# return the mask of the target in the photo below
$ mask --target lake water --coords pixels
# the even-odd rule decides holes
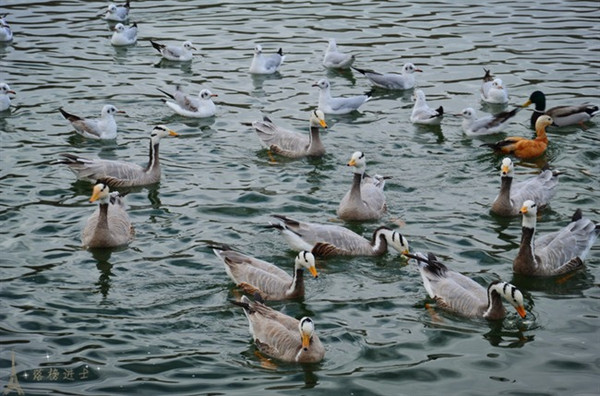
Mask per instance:
[[[463,136],[458,118],[446,117],[440,128],[411,125],[412,92],[375,91],[373,99],[351,116],[327,116],[330,129],[322,136],[329,153],[321,159],[271,161],[252,129],[243,124],[267,116],[289,129],[307,130],[309,112],[317,105],[318,92],[311,84],[328,76],[334,95],[351,95],[372,89],[368,81],[356,72],[328,72],[320,65],[327,38],[336,37],[340,49],[356,54],[355,66],[397,72],[407,60],[424,70],[416,78],[433,108],[442,104],[449,114],[474,106],[480,113],[500,110],[480,104],[478,92],[485,67],[501,78],[509,89],[511,105],[522,104],[536,88],[546,92],[548,105],[600,101],[600,7],[597,1],[494,2],[448,2],[292,1],[132,1],[132,19],[140,25],[139,43],[132,48],[112,48],[108,25],[97,17],[107,5],[100,1],[2,1],[15,36],[13,43],[0,46],[0,79],[17,92],[11,111],[0,114],[1,166],[0,388],[16,377],[25,394],[96,395],[298,394],[361,395],[596,395],[600,393],[599,285],[600,243],[592,248],[584,269],[567,279],[533,280],[513,276],[511,264],[519,245],[521,220],[492,217],[488,209],[498,190],[500,158],[479,145],[500,138],[472,139]],[[312,365],[285,364],[256,355],[242,310],[229,302],[240,296],[207,244],[227,243],[246,253],[290,268],[295,254],[275,231],[264,228],[275,212],[304,220],[341,224],[334,213],[353,176],[345,164],[356,149],[366,152],[368,170],[394,177],[385,185],[389,213],[379,222],[345,224],[366,237],[379,225],[399,227],[415,251],[434,251],[448,266],[485,284],[498,278],[515,283],[525,294],[528,317],[522,321],[512,309],[504,321],[469,320],[432,308],[416,268],[393,252],[378,258],[338,258],[318,261],[319,279],[307,279],[305,299],[270,304],[294,317],[310,315],[327,350],[323,363]],[[162,122],[181,134],[161,142],[162,178],[160,185],[133,191],[126,197],[137,237],[127,249],[90,252],[81,248],[80,230],[96,206],[88,202],[92,184],[76,180],[66,168],[50,164],[60,152],[145,163],[151,127]],[[565,172],[550,207],[538,217],[539,234],[565,226],[576,208],[600,222],[600,118],[584,130],[577,126],[549,130],[550,147],[542,160],[516,163],[516,179],[533,176],[545,161]],[[107,102],[128,113],[118,116],[119,137],[103,144],[78,137],[57,108],[86,116],[96,115]],[[171,91],[179,82],[192,94],[207,86],[217,95],[218,116],[201,121],[172,114],[157,88]],[[256,42],[268,53],[282,47],[287,58],[279,74],[253,78],[247,72]],[[196,58],[186,65],[163,63],[148,39],[171,43],[191,40],[198,49]],[[523,110],[507,130],[508,135],[530,135],[529,111]]]

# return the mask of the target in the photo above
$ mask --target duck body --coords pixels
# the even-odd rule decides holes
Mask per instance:
[[[199,93],[197,98],[184,93],[179,85],[177,85],[174,95],[160,89],[159,90],[173,100],[173,101],[164,100],[165,104],[176,113],[185,117],[194,118],[206,118],[214,116],[216,112],[216,107],[212,99],[213,97],[217,97],[219,95],[213,93],[208,89],[202,89]]]
[[[319,92],[318,109],[327,114],[347,114],[357,110],[358,108],[371,99],[372,95],[369,93],[362,95],[347,97],[332,97],[330,90],[330,82],[326,79],[322,79],[313,85],[314,87],[318,87],[320,91]]]
[[[276,223],[271,223],[268,227],[277,229],[292,248],[299,251],[305,250],[312,252],[315,256],[326,257],[341,255],[346,256],[377,256],[386,253],[389,245],[399,252],[408,252],[408,242],[401,234],[386,227],[380,227],[374,231],[372,240],[370,241],[346,228],[335,225],[302,222],[280,215],[273,215],[280,221]]]
[[[536,226],[537,204],[533,201],[529,200],[524,202],[521,212],[523,216],[523,224],[521,241],[519,251],[513,262],[513,271],[518,274],[533,276],[552,276],[561,275],[581,268],[588,253],[600,233],[600,224],[594,224],[591,220],[582,217],[581,210],[577,210],[568,225],[558,231],[546,234],[534,239]]]
[[[290,158],[317,157],[322,156],[327,152],[320,138],[320,128],[327,128],[327,124],[325,121],[325,116],[323,112],[319,110],[311,111],[309,135],[305,135],[279,127],[272,122],[269,118],[265,116],[262,121],[254,121],[252,125],[261,141],[262,144],[274,153]]]
[[[546,111],[546,98],[543,92],[539,91],[534,91],[523,105],[523,107],[527,107],[534,103],[535,109],[531,116],[531,126],[534,127],[538,118],[542,115],[549,115],[553,120],[555,125],[560,127],[578,124],[582,125],[600,112],[600,108],[598,106],[589,104],[571,105],[559,106],[554,107]]]
[[[546,206],[555,194],[559,179],[558,178],[560,172],[547,169],[542,170],[537,176],[515,183],[513,182],[514,172],[514,166],[510,158],[505,158],[502,163],[501,170],[501,184],[500,191],[494,200],[492,206],[491,211],[497,215],[510,217],[519,215],[524,202],[528,200],[532,200],[537,203],[538,207]]]
[[[94,186],[94,192],[89,202],[93,202],[99,200],[98,208],[89,218],[82,232],[82,242],[84,247],[89,248],[107,248],[128,245],[133,239],[135,232],[125,208],[124,201],[118,192],[109,193],[108,186],[101,183]]]
[[[137,42],[137,38],[138,28],[136,22],[127,27],[121,23],[117,23],[113,30],[113,34],[111,38],[111,44],[114,46],[126,46],[133,45]]]
[[[308,269],[314,277],[318,277],[315,265],[315,259],[313,253],[301,251],[296,258],[292,275],[271,263],[237,252],[227,247],[217,247],[212,250],[223,262],[227,273],[234,282],[247,293],[254,295],[258,292],[263,300],[282,300],[303,297],[305,293],[304,280],[304,269]]]
[[[423,71],[410,62],[403,65],[402,74],[390,73],[380,73],[372,70],[353,67],[353,69],[367,77],[372,84],[378,87],[390,90],[406,90],[414,88],[416,81],[414,75],[415,72],[421,72]]]
[[[66,112],[63,108],[59,108],[59,110],[65,119],[69,121],[77,133],[87,138],[99,140],[106,140],[115,139],[117,136],[117,125],[113,115],[118,114],[123,114],[124,112],[111,105],[105,105],[102,110],[100,118],[85,118]]]
[[[424,92],[421,90],[416,90],[414,94],[415,102],[410,118],[411,123],[430,125],[440,125],[443,117],[444,113],[443,107],[441,106],[434,110],[428,106]]]
[[[314,331],[314,322],[309,317],[303,317],[300,321],[273,309],[258,301],[251,301],[247,296],[242,296],[240,301],[233,303],[242,307],[249,323],[249,329],[258,350],[266,355],[286,362],[307,363],[316,363],[321,361],[325,354],[325,349],[319,338]]]
[[[285,59],[281,47],[275,54],[265,55],[263,53],[262,46],[258,44],[255,46],[253,58],[249,71],[252,74],[272,74],[276,72],[280,67]]]
[[[501,141],[491,144],[485,144],[483,145],[491,147],[495,150],[504,154],[511,154],[522,159],[531,159],[539,157],[547,150],[548,140],[546,133],[546,128],[554,122],[549,116],[544,115],[536,121],[536,139],[529,139],[522,137],[508,137]]]
[[[445,265],[438,261],[434,255],[430,253],[427,258],[422,253],[417,253],[413,256],[409,254],[410,258],[415,258],[426,290],[431,298],[435,299],[436,305],[441,308],[465,317],[474,318],[483,318],[491,320],[498,320],[504,318],[507,310],[503,306],[501,296],[514,306],[520,316],[523,318],[527,315],[523,305],[523,297],[521,292],[514,286],[506,282],[497,281],[491,282],[487,289],[476,282],[472,279],[457,272],[449,270]]]
[[[346,54],[338,51],[335,39],[331,38],[329,42],[328,46],[324,54],[323,61],[322,63],[324,67],[332,69],[346,69],[350,67],[353,63],[355,59],[355,55]]]

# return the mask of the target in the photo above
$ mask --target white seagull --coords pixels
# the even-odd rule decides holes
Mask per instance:
[[[66,120],[67,119],[75,129],[77,133],[85,137],[93,139],[115,139],[117,135],[117,125],[113,115],[119,113],[124,115],[124,111],[117,110],[117,108],[112,105],[105,105],[102,110],[100,118],[83,118],[69,113],[62,109],[62,106],[59,110]]]
[[[465,134],[471,136],[476,136],[492,134],[500,132],[504,129],[521,108],[517,107],[512,110],[503,112],[493,115],[487,115],[477,119],[477,111],[470,107],[462,110],[457,116],[463,117],[462,128]]]
[[[421,90],[416,90],[414,93],[415,102],[410,119],[411,122],[416,124],[439,125],[443,117],[443,107],[441,106],[434,110],[427,105],[426,100],[425,93]]]
[[[370,92],[362,95],[347,97],[332,97],[330,91],[330,84],[328,80],[324,78],[311,86],[317,87],[320,89],[318,107],[324,114],[347,114],[358,109],[362,105],[373,97]]]
[[[199,93],[198,97],[194,97],[186,94],[182,91],[180,85],[177,85],[174,95],[160,89],[157,89],[175,101],[175,102],[168,101],[163,99],[166,105],[180,115],[193,118],[207,118],[215,115],[216,107],[211,98],[219,96],[213,93],[208,89],[202,89]]]
[[[115,46],[123,46],[132,45],[136,43],[137,39],[138,28],[135,22],[128,27],[125,26],[121,23],[117,23],[113,29],[113,34],[111,38],[111,44]]]
[[[16,92],[10,88],[10,86],[6,83],[2,82],[1,84],[0,82],[0,111],[3,111],[8,110],[11,104],[11,100],[9,94],[17,95],[16,94]]]
[[[105,15],[104,19],[108,21],[123,22],[127,20],[129,16],[130,6],[130,1],[126,0],[125,4],[119,5],[115,5],[114,3],[110,3],[107,8],[107,11]]]
[[[158,43],[151,40],[150,41],[153,47],[166,59],[172,61],[177,61],[184,62],[189,61],[193,58],[193,54],[192,50],[197,50],[190,41],[183,42],[181,47],[175,46],[170,46]]]
[[[423,72],[412,63],[407,63],[403,66],[401,74],[391,73],[379,73],[372,70],[355,68],[357,67],[351,67],[355,70],[366,76],[374,85],[382,88],[396,90],[404,90],[411,89],[415,86],[416,80],[415,82],[414,72]]]
[[[8,23],[6,21],[6,16],[9,14],[3,14],[1,15],[0,16],[0,42],[8,42],[12,40],[13,38],[13,34]]]
[[[481,99],[485,102],[492,104],[504,104],[508,103],[508,93],[506,89],[503,85],[503,81],[499,78],[494,78],[491,74],[490,70],[484,69],[485,71],[481,88]]]
[[[254,54],[252,62],[249,71],[252,74],[272,74],[276,72],[279,68],[283,62],[285,58],[281,48],[274,54],[268,55],[263,55],[261,45],[257,44],[254,49]]]
[[[323,62],[323,66],[327,68],[340,69],[345,69],[351,66],[355,59],[355,55],[346,54],[338,51],[335,39],[331,38],[329,42],[328,46],[324,54]]]

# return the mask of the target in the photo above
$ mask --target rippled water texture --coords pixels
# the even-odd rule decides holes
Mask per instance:
[[[536,88],[546,92],[549,105],[599,101],[600,74],[599,5],[597,1],[504,2],[376,2],[132,1],[132,20],[140,26],[139,44],[121,49],[111,47],[109,26],[97,17],[107,4],[100,1],[3,1],[1,6],[15,34],[14,42],[0,46],[0,78],[17,92],[11,111],[0,115],[1,175],[0,387],[7,387],[13,371],[26,394],[146,395],[157,394],[347,394],[590,395],[600,393],[598,274],[600,263],[600,244],[591,249],[586,268],[567,279],[538,281],[514,277],[511,266],[520,238],[520,220],[491,217],[489,207],[498,190],[500,158],[479,145],[487,140],[465,138],[458,118],[447,116],[440,127],[418,127],[409,123],[412,91],[396,93],[377,90],[359,114],[327,117],[330,128],[322,137],[329,153],[322,159],[271,162],[251,128],[243,124],[267,116],[290,129],[307,130],[308,113],[317,104],[317,90],[310,85],[326,75],[336,96],[371,90],[368,80],[353,72],[328,72],[320,65],[327,38],[336,37],[340,49],[356,54],[356,67],[396,72],[408,60],[424,70],[416,78],[433,108],[442,104],[449,114],[473,106],[481,113],[499,110],[480,104],[478,92],[484,67],[501,77],[509,90],[512,104],[522,104]],[[313,221],[336,223],[337,204],[351,183],[351,171],[344,165],[359,148],[367,154],[368,170],[393,177],[386,185],[389,213],[379,222],[346,225],[367,237],[379,225],[400,226],[415,251],[433,251],[449,266],[485,284],[498,278],[513,282],[524,291],[529,316],[521,321],[513,310],[503,322],[468,320],[434,309],[424,309],[428,299],[417,270],[393,252],[379,258],[341,258],[318,261],[319,278],[307,280],[305,299],[271,305],[295,317],[310,315],[327,350],[323,363],[305,366],[284,364],[257,356],[243,313],[229,301],[240,296],[207,244],[223,241],[246,253],[290,268],[295,255],[276,232],[264,228],[273,212]],[[88,202],[92,186],[51,162],[62,152],[145,163],[150,129],[161,122],[180,133],[180,137],[162,140],[161,151],[163,178],[159,186],[134,190],[126,197],[137,237],[128,249],[89,252],[80,248],[80,229],[95,207]],[[516,162],[517,179],[534,175],[545,160],[564,172],[551,207],[539,216],[538,233],[565,226],[576,207],[599,222],[600,127],[598,119],[584,130],[578,127],[549,130],[550,146],[540,162]],[[57,110],[61,106],[77,115],[96,115],[107,102],[128,113],[118,116],[119,136],[115,142],[98,143],[78,137]],[[218,116],[203,120],[185,119],[170,112],[157,88],[170,91],[179,82],[192,94],[207,86],[217,95]],[[252,78],[247,72],[256,42],[268,53],[282,47],[287,56],[279,74]],[[199,50],[191,64],[162,63],[148,39],[169,43],[191,40]],[[510,135],[529,135],[529,111],[523,110],[506,132]]]

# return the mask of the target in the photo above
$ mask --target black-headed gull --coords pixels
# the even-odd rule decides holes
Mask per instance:
[[[108,21],[120,22],[124,22],[128,19],[129,15],[130,7],[130,1],[126,0],[125,4],[119,5],[113,4],[115,3],[110,3],[107,8],[106,15],[105,13],[104,19]]]
[[[403,65],[402,74],[390,73],[379,73],[372,70],[356,68],[357,67],[351,67],[355,70],[366,76],[374,85],[382,88],[394,90],[404,90],[411,89],[415,86],[416,80],[415,82],[414,72],[421,72],[423,71],[410,62]]]
[[[10,86],[6,83],[2,82],[1,84],[0,82],[0,111],[4,111],[10,108],[11,102],[9,95],[10,94],[16,95],[16,92],[10,88]]]
[[[373,97],[370,92],[362,95],[347,97],[332,97],[330,91],[330,82],[325,78],[312,85],[319,88],[319,95],[318,108],[326,114],[347,114],[358,109],[362,105]]]
[[[506,111],[493,115],[487,115],[477,119],[477,112],[472,108],[465,108],[457,116],[463,117],[462,128],[465,134],[473,136],[492,134],[500,132],[503,130],[512,118],[521,108],[518,107],[510,111]]]
[[[64,117],[66,119],[70,122],[78,134],[91,139],[115,139],[117,135],[117,125],[113,114],[123,114],[126,112],[118,110],[114,105],[105,105],[102,109],[100,118],[84,118],[68,113],[62,107],[58,109]]]
[[[138,28],[135,22],[128,27],[125,26],[121,23],[117,23],[113,29],[114,32],[111,38],[111,44],[115,46],[123,46],[132,45],[136,43],[137,39]]]
[[[491,74],[490,70],[484,69],[485,73],[481,87],[481,99],[485,102],[492,104],[504,104],[508,103],[508,94],[507,90],[503,85],[503,81],[499,78],[494,78]]]
[[[254,49],[254,54],[251,65],[248,71],[252,74],[272,74],[276,72],[279,68],[283,62],[285,58],[281,48],[274,54],[268,55],[263,55],[262,49],[261,45],[257,44]]]
[[[175,103],[167,100],[164,100],[168,107],[182,116],[196,118],[205,118],[215,115],[216,107],[211,98],[219,96],[206,89],[202,89],[199,93],[198,97],[191,96],[184,93],[179,85],[177,85],[175,93],[171,94],[160,89],[157,89],[175,101]]]
[[[338,51],[335,39],[331,38],[330,37],[328,46],[324,54],[322,65],[327,68],[342,69],[349,68],[355,60],[355,57],[356,56],[344,53]]]
[[[197,50],[190,41],[183,42],[181,47],[175,46],[170,46],[158,43],[151,40],[150,41],[153,47],[166,59],[172,61],[179,61],[184,62],[189,61],[193,58],[193,54],[192,50]]]
[[[418,124],[439,125],[443,117],[443,107],[441,106],[437,109],[433,109],[428,106],[426,100],[426,96],[422,90],[416,90],[413,94],[415,102],[410,118],[410,122]]]
[[[13,34],[8,23],[6,21],[6,16],[9,14],[3,14],[1,15],[0,16],[0,42],[8,42],[12,40],[13,38]]]

